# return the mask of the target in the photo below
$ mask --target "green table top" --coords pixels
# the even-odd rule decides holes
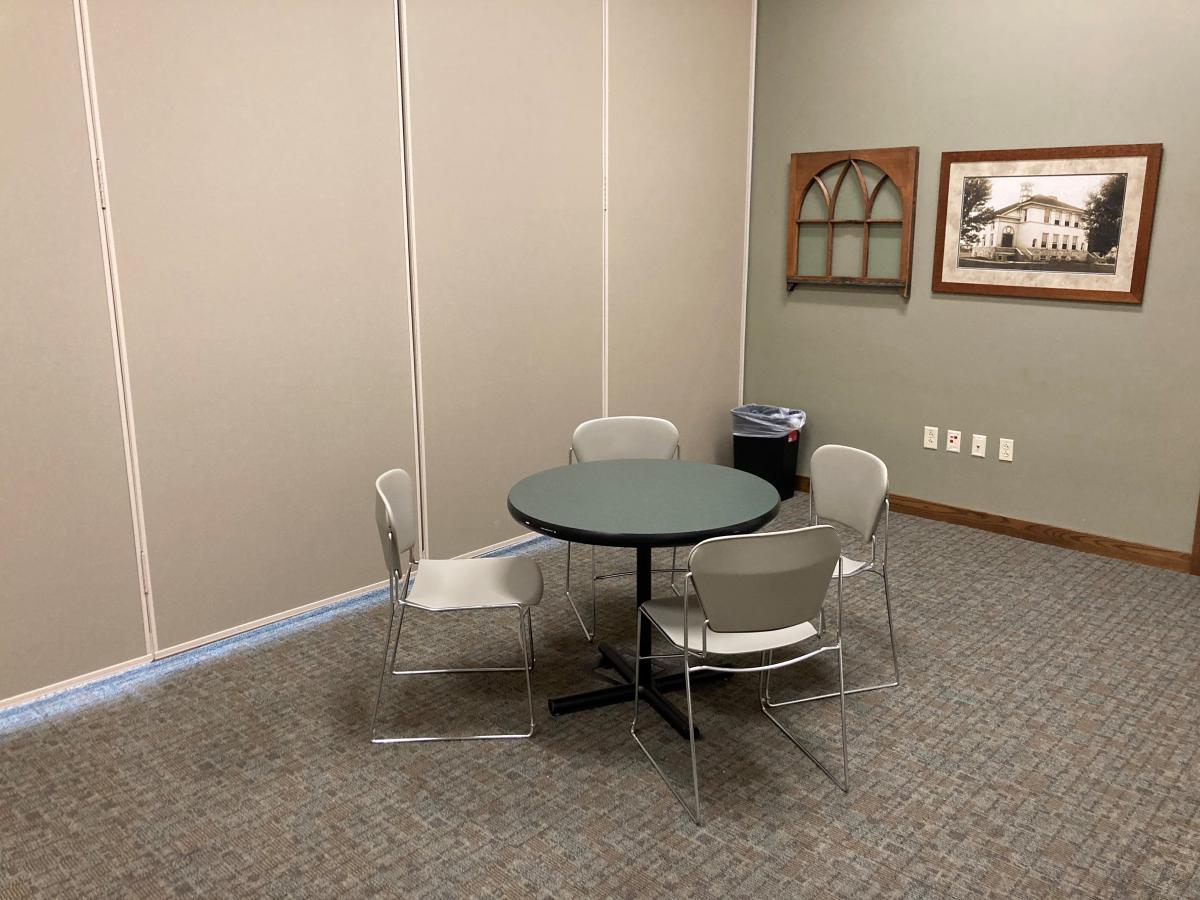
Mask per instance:
[[[507,505],[513,517],[533,530],[573,542],[611,546],[682,546],[715,536],[753,532],[774,518],[779,508],[779,494],[770,483],[754,475],[727,467],[688,461],[636,459],[580,463],[539,472],[517,483],[510,491]]]

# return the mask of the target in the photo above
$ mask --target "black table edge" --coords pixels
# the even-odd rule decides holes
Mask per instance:
[[[768,511],[736,525],[698,531],[653,534],[600,532],[551,524],[527,514],[515,507],[510,498],[507,503],[508,511],[515,520],[536,532],[565,541],[590,545],[634,548],[639,547],[661,548],[691,545],[709,538],[753,533],[777,517],[780,507],[779,501]]]

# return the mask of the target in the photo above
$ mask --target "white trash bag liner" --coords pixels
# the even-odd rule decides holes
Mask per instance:
[[[785,437],[802,429],[807,416],[803,410],[757,404],[748,404],[731,409],[734,436],[747,437],[767,437],[772,438]]]

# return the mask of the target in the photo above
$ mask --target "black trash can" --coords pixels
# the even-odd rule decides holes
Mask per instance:
[[[757,404],[749,404],[732,409],[734,462],[735,468],[757,475],[775,486],[782,501],[794,496],[800,430],[804,427],[806,415],[802,410]]]

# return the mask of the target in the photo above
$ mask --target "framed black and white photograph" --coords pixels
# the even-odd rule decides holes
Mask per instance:
[[[1162,144],[1149,144],[943,153],[933,277],[933,291],[1136,304],[1142,300]]]

